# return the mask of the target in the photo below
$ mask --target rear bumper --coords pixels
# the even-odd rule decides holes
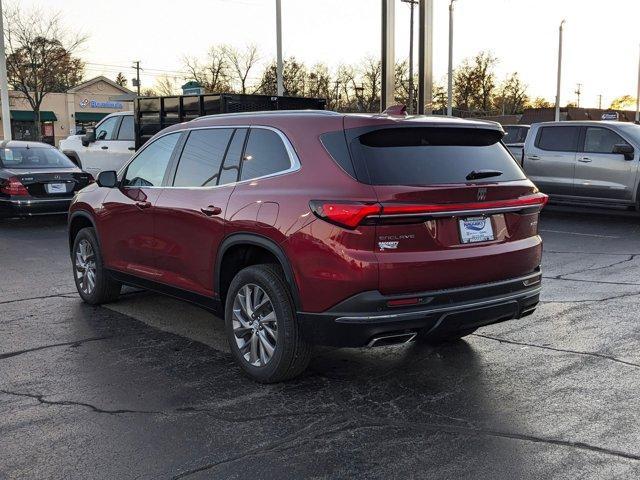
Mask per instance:
[[[33,198],[19,199],[0,199],[0,217],[14,217],[53,214],[67,214],[72,198],[67,196],[66,198],[38,199]]]
[[[420,332],[426,335],[438,336],[522,317],[533,313],[538,303],[541,286],[541,273],[538,269],[528,275],[503,281],[467,287],[403,295],[385,296],[376,291],[364,292],[347,299],[329,310],[321,313],[298,312],[298,319],[304,338],[311,343],[341,347],[359,347],[367,345],[373,337],[389,333]],[[418,297],[418,306],[407,308],[387,307],[387,301]]]

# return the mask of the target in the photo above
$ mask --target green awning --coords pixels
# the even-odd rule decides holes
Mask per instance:
[[[11,119],[18,121],[36,121],[36,116],[34,111],[10,110]],[[57,118],[54,112],[50,111],[40,111],[40,121],[44,122],[51,121],[57,121]]]
[[[97,122],[103,119],[109,113],[93,112],[75,112],[75,120],[78,122]]]

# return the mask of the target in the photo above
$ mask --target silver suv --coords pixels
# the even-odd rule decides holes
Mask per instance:
[[[640,126],[631,123],[596,121],[575,121],[573,122],[546,122],[532,125],[524,145],[523,167],[527,175],[538,187],[541,191],[556,199],[574,202],[615,204],[638,206],[640,198],[638,194],[638,174],[640,143]]]

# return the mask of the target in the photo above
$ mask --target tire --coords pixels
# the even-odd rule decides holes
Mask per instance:
[[[262,264],[248,267],[240,271],[233,279],[228,290],[225,305],[225,326],[231,352],[245,374],[261,383],[276,383],[294,378],[305,370],[310,360],[311,348],[302,338],[295,314],[292,298],[279,266],[271,264]],[[249,304],[245,303],[249,297]]]
[[[72,253],[71,257],[75,283],[79,294],[83,301],[92,305],[97,305],[114,301],[118,298],[122,285],[111,278],[103,265],[103,261],[94,228],[87,227],[80,230],[74,240]]]
[[[420,343],[436,345],[446,343],[452,343],[456,342],[469,335],[475,332],[478,328],[471,328],[469,329],[461,330],[456,332],[452,332],[445,335],[436,335],[438,334],[427,335],[426,332],[419,332],[415,340]]]

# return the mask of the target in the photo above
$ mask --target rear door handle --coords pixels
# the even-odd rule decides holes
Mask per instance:
[[[539,156],[535,155],[529,155],[528,154],[527,159],[532,160],[539,160],[540,158]]]
[[[134,151],[135,149],[135,147],[128,147],[129,152],[130,151]]]
[[[588,163],[592,161],[592,159],[588,157],[580,157],[582,158],[578,158],[578,160],[579,162]]]
[[[213,206],[214,205],[209,205],[209,206],[201,208],[201,212],[208,216],[212,216],[219,215],[222,211],[223,210],[219,207]]]
[[[139,209],[146,209],[151,207],[151,203],[147,201],[136,201],[135,204]]]
[[[102,146],[101,149],[104,150],[108,149],[108,146]]]

